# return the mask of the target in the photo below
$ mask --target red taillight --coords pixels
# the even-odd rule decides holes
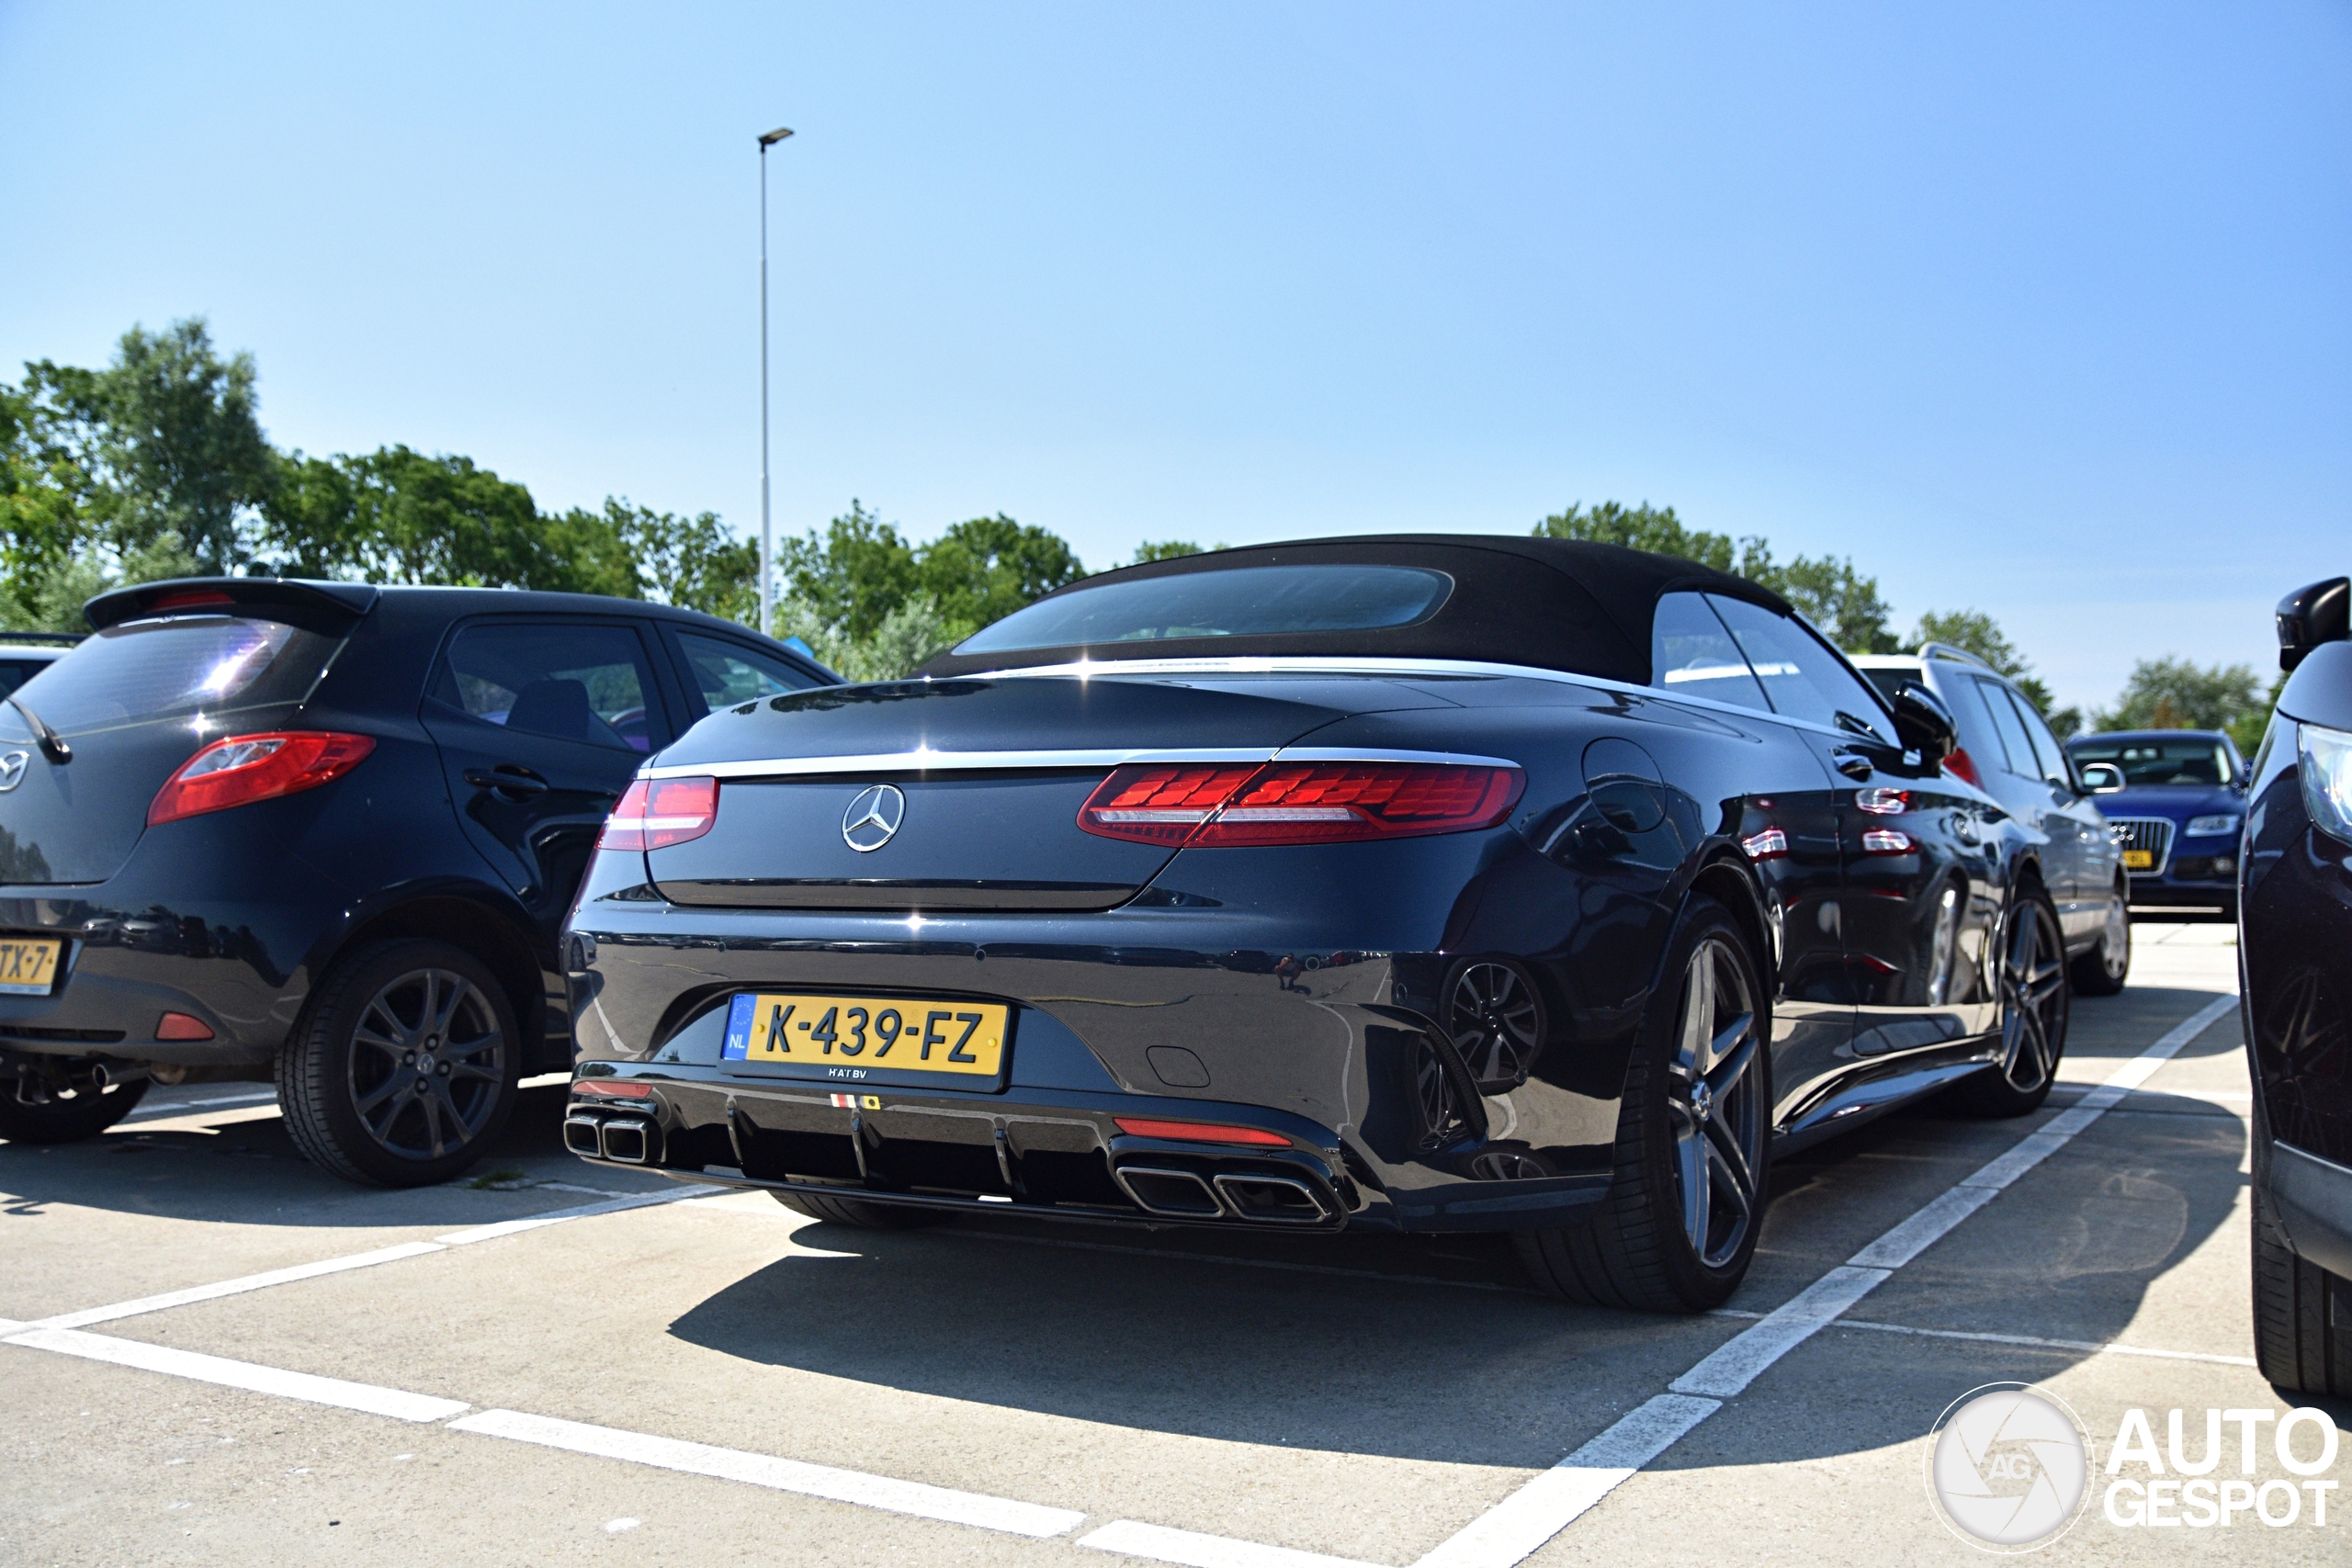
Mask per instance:
[[[1976,787],[1983,788],[1983,781],[1975,763],[1964,750],[1956,748],[1942,759],[1943,769]]]
[[[151,805],[146,822],[151,826],[315,788],[345,774],[371,753],[376,741],[369,736],[332,732],[292,731],[258,733],[222,739],[200,749],[166,782]]]
[[[1255,1128],[1157,1119],[1114,1116],[1113,1120],[1121,1131],[1131,1135],[1167,1140],[1266,1146],[1288,1146],[1291,1141],[1281,1134]]]
[[[232,604],[233,601],[224,591],[198,589],[175,591],[159,595],[145,607],[150,612],[201,606]]]
[[[702,837],[714,827],[718,795],[718,782],[710,777],[632,782],[605,825],[596,846],[599,850],[641,851],[663,848]]]
[[[1491,827],[1507,817],[1523,787],[1523,774],[1515,768],[1446,764],[1366,761],[1273,763],[1261,767],[1224,764],[1143,764],[1120,767],[1094,791],[1078,815],[1080,829],[1101,836],[1170,846],[1212,847],[1294,845],[1386,839],[1471,830]]]
[[[621,1080],[597,1079],[584,1079],[572,1082],[571,1092],[576,1095],[639,1099],[650,1098],[651,1090],[649,1085]]]
[[[1870,829],[1861,834],[1861,843],[1865,853],[1881,854],[1910,854],[1916,848],[1914,840],[1906,834],[1898,830],[1885,829]]]
[[[153,1037],[160,1042],[187,1041],[208,1041],[215,1038],[214,1031],[201,1021],[189,1014],[167,1010],[161,1015]]]

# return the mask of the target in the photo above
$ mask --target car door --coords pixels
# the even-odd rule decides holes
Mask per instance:
[[[2019,701],[2004,682],[1986,676],[1964,677],[1990,718],[2000,743],[2000,753],[1988,760],[2004,776],[1987,782],[2019,821],[2042,835],[2047,841],[2041,856],[2042,880],[2059,914],[2063,932],[2071,942],[2103,914],[2103,903],[2094,900],[2086,917],[2084,862],[2087,850],[2075,806],[2088,807],[2074,791],[2072,776],[2053,740],[2047,743],[2048,757],[2036,743],[2034,729],[2048,733],[2029,704]]]
[[[2018,715],[2034,753],[2039,780],[2045,789],[2043,823],[2064,891],[2052,890],[2059,904],[2062,927],[2070,943],[2102,930],[2120,858],[2092,797],[2080,783],[2064,750],[2032,704],[2013,687],[2001,688]]]
[[[538,935],[542,965],[553,969],[557,935],[608,811],[645,757],[672,739],[675,728],[654,676],[650,649],[637,626],[625,619],[498,617],[460,622],[445,646],[421,709],[420,719],[439,748],[451,796],[469,841],[528,912]]]
[[[1832,777],[1844,880],[1841,922],[1846,966],[1856,1005],[1852,1056],[1865,1058],[1931,1047],[1979,1034],[1993,1025],[1996,991],[1985,964],[1998,915],[1998,878],[1985,803],[1975,792],[1944,774],[1939,759],[1907,754],[1896,740],[1891,714],[1871,687],[1804,623],[1747,602],[1710,594],[1779,712],[1793,720]]]
[[[1766,716],[1755,728],[1760,744],[1722,805],[1762,886],[1781,986],[1773,1001],[1772,1054],[1777,1123],[1849,1061],[1856,1010],[1841,927],[1844,885],[1837,807],[1830,775],[1793,727],[1780,723],[1761,684],[1720,618],[1699,592],[1661,594],[1653,616],[1653,682],[1665,692],[1733,705]]]

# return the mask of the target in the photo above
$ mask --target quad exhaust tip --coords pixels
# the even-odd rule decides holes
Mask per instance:
[[[1329,1201],[1306,1179],[1270,1173],[1242,1172],[1217,1174],[1212,1179],[1187,1168],[1119,1165],[1113,1172],[1127,1196],[1147,1213],[1162,1217],[1193,1219],[1234,1218],[1250,1223],[1311,1226],[1328,1224],[1338,1215]]]
[[[633,1118],[605,1120],[589,1114],[574,1114],[565,1119],[564,1142],[570,1151],[589,1157],[598,1157],[616,1163],[640,1165],[650,1163],[652,1140],[650,1123]]]

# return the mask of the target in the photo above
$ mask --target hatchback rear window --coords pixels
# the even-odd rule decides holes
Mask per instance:
[[[1442,572],[1413,568],[1365,565],[1320,564],[1227,569],[1130,580],[1069,591],[1015,612],[969,637],[954,651],[963,655],[1164,640],[1364,630],[1410,626],[1433,615],[1453,590],[1453,580]]]
[[[309,696],[344,639],[271,620],[240,615],[204,615],[161,617],[113,626],[94,635],[22,684],[14,694],[53,728],[68,735],[183,716],[225,714],[274,705],[300,703]]]

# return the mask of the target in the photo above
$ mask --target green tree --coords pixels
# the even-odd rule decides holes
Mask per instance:
[[[641,596],[751,626],[758,621],[758,547],[756,542],[738,539],[715,513],[705,512],[689,518],[608,498],[601,517],[575,511],[568,514],[583,532],[597,522],[628,550]]]
[[[191,317],[153,335],[136,325],[121,337],[113,364],[96,371],[38,361],[28,365],[25,392],[53,471],[61,463],[77,478],[79,517],[118,556],[147,550],[166,535],[177,537],[206,572],[229,572],[247,559],[245,525],[268,494],[275,469],[272,452],[258,424],[253,357],[243,352],[224,359],[213,349],[204,320]]]
[[[2095,728],[2104,730],[2162,728],[2230,729],[2251,722],[2256,736],[2267,718],[2261,679],[2255,668],[2247,664],[2201,666],[2183,658],[2138,660],[2113,710],[2092,716]]]
[[[1939,641],[1975,655],[2013,682],[2044,716],[2056,736],[2063,739],[2081,731],[2085,717],[2078,707],[2056,708],[2047,684],[2031,673],[2032,664],[1987,614],[1973,609],[1950,612],[1929,612],[1922,615],[1910,641],[1913,647]]]
[[[1646,502],[1634,508],[1611,501],[1589,508],[1578,503],[1537,524],[1535,536],[1607,543],[1690,559],[1723,571],[1735,572],[1779,593],[1849,652],[1894,652],[1899,646],[1887,625],[1891,613],[1874,578],[1861,576],[1848,558],[1799,557],[1783,565],[1776,561],[1766,539],[1752,536],[1736,542],[1730,536],[1686,527],[1671,507],[1654,508]]]
[[[854,500],[851,513],[831,519],[824,534],[778,540],[776,568],[791,599],[805,608],[820,626],[857,640],[872,636],[885,618],[918,592],[922,579],[914,550],[891,525]]]
[[[1085,575],[1081,564],[1066,542],[1044,527],[1020,525],[1003,514],[953,524],[938,539],[915,550],[919,591],[931,596],[942,619],[978,629]]]
[[[1147,541],[1139,544],[1129,565],[1137,565],[1222,550],[1229,547],[1221,543],[1210,547],[1204,551],[1202,546],[1187,541],[1169,540],[1155,542]]]

